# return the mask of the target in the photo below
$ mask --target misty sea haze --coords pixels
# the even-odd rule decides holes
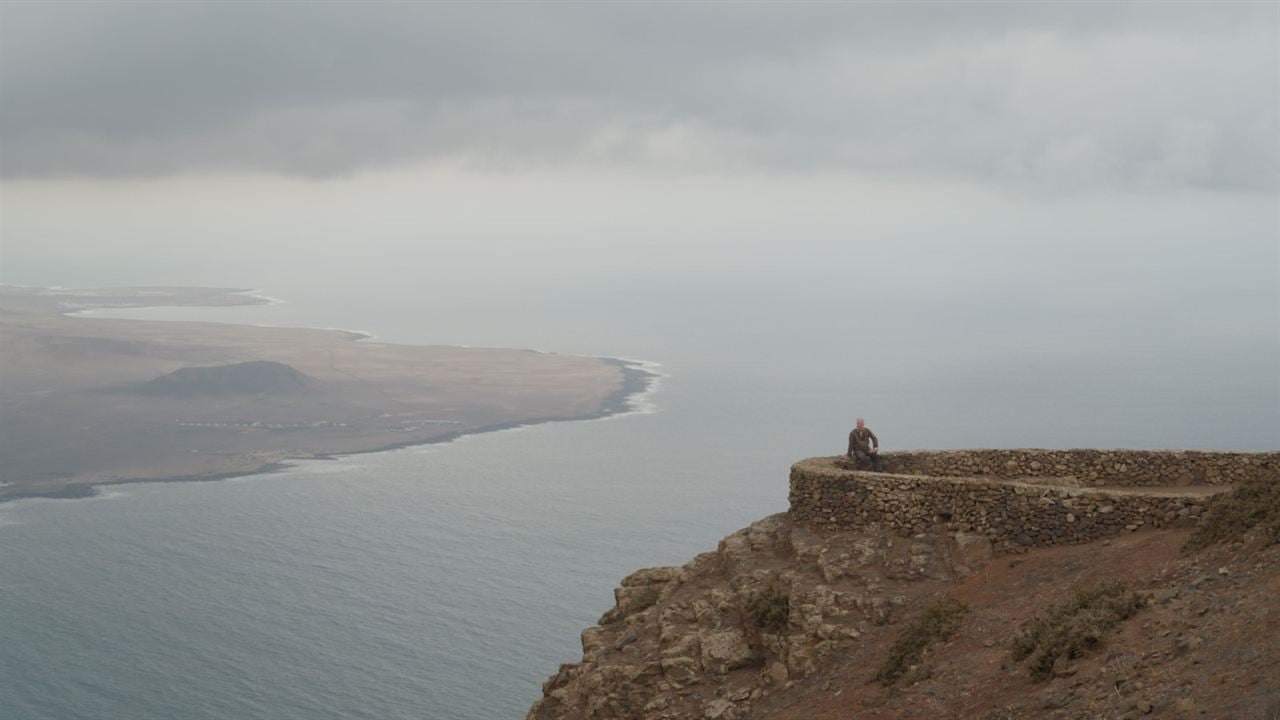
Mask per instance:
[[[1216,362],[1196,348],[1147,354],[1139,374],[1124,351],[1057,353],[1063,347],[1010,349],[1006,362],[974,345],[1018,346],[990,336],[971,344],[940,345],[955,329],[893,318],[894,307],[911,307],[909,277],[893,278],[903,289],[871,299],[858,288],[894,284],[856,267],[807,285],[732,281],[717,273],[682,285],[668,282],[630,296],[635,286],[540,279],[558,290],[524,297],[518,286],[435,287],[414,282],[415,258],[362,287],[349,275],[293,274],[261,289],[287,302],[250,308],[111,310],[112,316],[356,328],[391,342],[481,344],[630,357],[657,362],[665,376],[638,412],[597,421],[546,424],[391,452],[304,463],[284,472],[220,482],[119,486],[88,500],[29,500],[0,505],[0,716],[17,720],[220,718],[429,718],[436,720],[521,717],[558,664],[579,657],[578,634],[611,605],[610,590],[637,567],[685,562],[752,520],[786,509],[787,467],[799,457],[840,452],[854,415],[865,415],[888,449],[986,446],[1271,449],[1278,433],[1273,380],[1202,373],[1202,366],[1236,362],[1239,352]],[[974,298],[960,301],[981,305],[984,276],[973,275]],[[962,317],[978,309],[959,306],[942,311]],[[880,320],[860,330],[865,309]]]
[[[580,634],[613,605],[612,588],[637,568],[684,564],[731,532],[788,507],[788,468],[800,458],[841,453],[856,418],[864,416],[885,449],[1088,448],[1280,451],[1280,4],[1273,2],[672,2],[662,3],[272,2],[71,0],[0,3],[0,284],[69,288],[175,286],[249,289],[281,301],[257,306],[89,311],[103,317],[352,329],[387,343],[512,348],[643,361],[661,376],[626,412],[602,419],[540,424],[392,451],[297,462],[279,471],[209,482],[110,485],[89,498],[0,501],[0,720],[493,720],[522,718],[559,665],[581,659]],[[133,356],[139,345],[44,334],[21,300],[0,317],[0,426],[0,484],[30,456],[98,446],[123,468],[156,445],[164,458],[206,451],[128,429],[127,406],[77,403],[54,378],[134,383],[175,356]],[[179,347],[183,363],[203,364],[202,344]],[[299,341],[290,364],[323,357]],[[19,482],[64,482],[46,467]]]

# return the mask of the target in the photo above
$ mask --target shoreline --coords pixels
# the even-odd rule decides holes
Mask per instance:
[[[289,301],[271,296],[258,289],[227,289],[226,296],[246,298],[251,301],[216,305],[190,304],[130,304],[71,307],[61,304],[57,310],[60,314],[71,317],[95,318],[105,320],[122,320],[152,322],[192,322],[249,327],[335,331],[348,335],[354,341],[377,340],[377,336],[372,332],[347,328],[326,326],[279,325],[260,323],[247,323],[216,320],[182,320],[147,318],[112,317],[112,313],[118,311],[202,308],[221,309],[263,307],[285,304]]]
[[[515,429],[554,422],[592,421],[655,412],[653,405],[642,406],[642,399],[656,391],[665,375],[657,362],[612,357],[580,356],[594,359],[617,368],[622,376],[620,385],[592,412],[566,417],[538,417],[483,426],[424,439],[405,440],[347,452],[329,453],[319,452],[266,460],[259,464],[226,471],[161,477],[124,477],[63,485],[55,488],[11,492],[0,496],[0,504],[27,499],[85,499],[100,496],[103,487],[140,483],[207,482],[279,472],[296,466],[296,461],[334,459],[349,456],[392,451],[418,446],[448,443],[463,437]],[[163,303],[156,305],[137,304],[58,308],[58,313],[66,315],[86,315],[147,307],[192,307],[181,303],[170,305]],[[237,303],[227,306],[276,304],[284,301],[264,295],[261,291],[226,288],[225,293],[243,298],[252,298],[255,302]],[[342,329],[285,326],[291,329],[323,330],[342,333],[352,342],[374,339],[373,334]],[[238,326],[244,323],[220,323],[226,325]],[[540,354],[555,355],[559,353],[541,351]],[[162,319],[147,322],[167,322]],[[215,304],[203,306],[223,307]]]
[[[408,441],[349,452],[322,454],[271,461],[258,467],[226,472],[186,475],[160,478],[125,478],[81,484],[68,485],[56,490],[11,495],[0,497],[0,505],[11,502],[36,499],[87,499],[99,496],[102,488],[120,485],[164,483],[210,482],[275,473],[295,468],[297,462],[311,460],[330,460],[439,444],[446,444],[465,437],[499,432],[552,423],[596,421],[644,413],[629,406],[632,400],[654,391],[657,383],[664,375],[642,367],[640,363],[657,365],[647,361],[634,361],[615,358],[598,358],[622,368],[623,384],[597,412],[566,418],[537,418],[525,421],[497,424],[464,431],[453,432],[423,441]]]

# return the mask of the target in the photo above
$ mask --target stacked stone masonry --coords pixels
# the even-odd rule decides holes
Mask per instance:
[[[1258,476],[1280,479],[1280,453],[1225,453],[1178,451],[1086,450],[972,450],[958,451],[885,453],[886,473],[850,469],[841,458],[810,458],[792,466],[790,489],[790,514],[795,522],[826,531],[876,524],[909,535],[940,527],[953,532],[980,533],[988,537],[998,552],[1017,552],[1030,547],[1081,543],[1140,529],[1195,526],[1212,494],[1225,486]]]
[[[951,477],[989,477],[1006,479],[1063,478],[1085,485],[1136,487],[1165,486],[1231,485],[1260,475],[1275,475],[1280,468],[1280,452],[1252,453],[1157,450],[1152,451],[1079,449],[1063,450],[1019,449],[1010,450],[981,449],[971,450],[898,452],[885,454],[886,471],[891,473]]]

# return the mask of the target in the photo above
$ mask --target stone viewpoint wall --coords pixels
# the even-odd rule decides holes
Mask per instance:
[[[1154,451],[1077,449],[1065,450],[1015,449],[1011,450],[969,450],[897,452],[885,454],[886,470],[893,473],[950,477],[990,477],[1007,479],[1066,478],[1081,485],[1101,485],[1130,487],[1151,486],[1230,485],[1262,475],[1275,476],[1280,470],[1280,452],[1252,453],[1175,450]]]
[[[949,531],[985,534],[999,552],[1017,552],[1030,547],[1082,543],[1132,530],[1196,525],[1211,494],[1225,488],[1189,487],[1232,483],[1257,474],[1280,478],[1280,453],[1216,453],[1117,451],[978,450],[968,451],[885,453],[887,474],[848,469],[836,458],[810,458],[792,466],[790,489],[790,514],[795,522],[828,531],[878,524],[908,535],[942,525]],[[1180,467],[1178,459],[1192,457],[1188,467]],[[1107,489],[1080,485],[1110,485]]]

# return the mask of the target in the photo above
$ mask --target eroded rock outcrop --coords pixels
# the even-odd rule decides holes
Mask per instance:
[[[857,643],[870,628],[891,622],[907,601],[904,591],[917,580],[950,580],[975,572],[993,556],[990,542],[982,535],[963,533],[921,533],[904,538],[875,526],[826,535],[793,523],[785,513],[768,517],[722,540],[716,551],[700,555],[682,567],[650,568],[629,575],[615,592],[616,606],[604,614],[599,625],[582,632],[583,661],[565,665],[544,686],[544,695],[528,714],[529,720],[634,718],[640,720],[669,720],[695,718],[730,720],[747,718],[754,703],[797,680],[817,673],[843,649]]]
[[[1275,709],[1280,656],[1272,637],[1255,629],[1273,626],[1280,587],[1280,552],[1273,526],[1252,527],[1273,514],[1278,454],[1163,451],[1070,451],[1017,450],[887,454],[887,474],[845,468],[837,458],[812,458],[792,466],[789,512],[754,523],[682,567],[652,568],[629,575],[615,592],[615,606],[582,635],[583,659],[552,676],[526,720],[634,719],[639,720],[844,720],[857,717],[1053,718],[1165,716],[1189,720],[1214,707],[1224,717],[1261,717]],[[1104,651],[1054,660],[1050,678],[1029,673],[1013,650],[1045,611],[1094,588],[1120,583],[1145,599],[1143,613],[1107,638]],[[883,687],[882,670],[920,621],[944,601],[964,608],[964,619],[952,635],[910,659],[905,680]],[[1187,537],[1204,516],[1217,525],[1208,548],[1188,555]],[[1244,483],[1228,495],[1225,481]]]

